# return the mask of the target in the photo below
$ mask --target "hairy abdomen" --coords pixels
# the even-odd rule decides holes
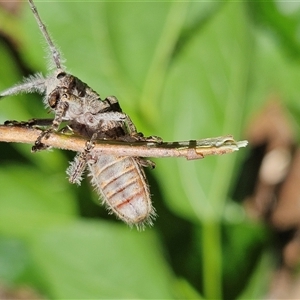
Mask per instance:
[[[151,223],[151,218],[154,217],[154,210],[152,206],[148,185],[142,168],[139,163],[137,158],[108,155],[99,155],[96,162],[88,162],[92,183],[96,188],[101,197],[103,202],[107,205],[109,209],[113,212],[122,220],[131,225],[143,226],[144,223]]]

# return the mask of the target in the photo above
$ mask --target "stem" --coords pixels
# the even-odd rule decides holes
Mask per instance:
[[[180,142],[154,142],[144,141],[128,142],[113,140],[97,140],[93,149],[93,151],[121,156],[148,157],[184,157],[189,160],[194,159],[200,159],[210,155],[220,155],[236,151],[247,145],[247,141],[236,142],[231,136],[222,136],[224,137],[211,138],[194,141],[196,140]],[[6,126],[4,125],[0,125],[0,141],[7,142],[13,142],[33,144],[42,132],[40,129],[29,127],[25,127],[13,125]],[[48,139],[43,139],[44,144],[51,147],[74,151],[81,152],[85,149],[87,140],[81,137],[57,133],[52,133]]]
[[[212,221],[203,222],[202,240],[203,258],[203,275],[204,295],[206,299],[222,299],[222,289],[221,291],[222,283],[222,259],[221,255],[222,251],[220,243],[221,240],[220,223]]]

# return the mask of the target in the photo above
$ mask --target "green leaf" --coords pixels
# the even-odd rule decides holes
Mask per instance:
[[[262,295],[264,295],[268,292],[269,279],[272,278],[273,273],[274,263],[273,259],[270,253],[266,251],[261,256],[258,262],[255,266],[254,270],[246,288],[239,296],[237,299],[241,300],[256,299],[261,299]]]
[[[1,264],[0,275],[1,280],[9,283],[14,281],[18,279],[22,274],[25,270],[29,264],[30,258],[24,242],[17,239],[9,238],[0,236],[0,266]]]
[[[162,255],[159,243],[154,233],[149,230],[145,232],[138,232],[119,225],[114,225],[104,222],[95,222],[81,221],[69,225],[43,231],[32,237],[30,250],[35,258],[37,266],[43,276],[49,294],[55,299],[123,299],[127,298],[136,299],[168,299],[173,298],[172,275]]]
[[[238,139],[244,124],[243,117],[246,113],[247,87],[249,60],[252,37],[247,26],[242,5],[235,3],[230,3],[219,12],[205,26],[205,30],[199,29],[190,40],[181,53],[177,55],[177,59],[172,65],[168,74],[160,107],[160,113],[163,117],[163,123],[160,128],[161,135],[171,140],[182,140],[203,138],[228,134],[232,134]],[[194,221],[202,221],[222,218],[223,206],[227,195],[232,172],[237,153],[223,157],[214,157],[206,158],[202,161],[193,162],[176,159],[162,160],[158,162],[157,174],[160,179],[161,185],[167,196],[168,206],[179,214]],[[167,184],[162,183],[167,179]]]
[[[297,4],[295,2],[294,5],[290,2],[282,3],[275,1],[253,1],[247,3],[251,17],[252,17],[255,24],[265,28],[266,29],[276,36],[276,38],[282,48],[287,52],[288,56],[292,56],[299,61],[300,53],[300,46],[298,29],[299,27],[299,9]]]
[[[15,236],[27,236],[39,228],[44,227],[51,226],[71,221],[76,214],[76,205],[70,189],[66,189],[64,181],[67,181],[62,174],[53,174],[47,177],[42,177],[38,171],[27,166],[12,166],[11,164],[9,168],[2,166],[0,170],[1,195],[0,200],[0,232],[4,234],[11,234]]]

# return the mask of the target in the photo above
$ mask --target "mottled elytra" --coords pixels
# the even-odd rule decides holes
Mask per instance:
[[[43,150],[47,148],[43,143],[52,133],[58,131],[62,122],[66,122],[69,130],[85,138],[87,142],[84,151],[78,153],[67,170],[70,182],[80,184],[84,170],[88,169],[91,181],[106,207],[120,219],[130,225],[135,225],[139,228],[143,228],[144,224],[151,224],[155,214],[151,201],[148,184],[142,167],[155,165],[151,162],[138,157],[128,157],[112,155],[100,155],[93,150],[93,142],[98,139],[133,141],[151,141],[160,139],[153,137],[145,138],[142,134],[137,132],[136,128],[129,116],[122,112],[117,97],[111,96],[102,100],[99,95],[85,83],[76,77],[66,72],[61,62],[61,55],[48,33],[47,29],[40,17],[36,7],[32,0],[28,0],[31,9],[48,46],[55,69],[50,76],[45,77],[39,74],[29,77],[22,83],[14,86],[0,93],[0,97],[23,93],[37,92],[44,95],[44,105],[54,113],[54,119],[50,120],[49,126],[40,134],[32,148],[32,152]],[[39,120],[34,120],[31,124],[39,125]]]

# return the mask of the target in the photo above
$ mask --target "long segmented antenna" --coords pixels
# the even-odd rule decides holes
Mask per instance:
[[[62,69],[61,62],[61,58],[60,53],[56,47],[55,46],[49,34],[45,25],[42,21],[40,17],[36,7],[32,0],[28,0],[30,6],[36,20],[44,37],[45,38],[51,52],[52,58],[55,64],[57,69]]]

